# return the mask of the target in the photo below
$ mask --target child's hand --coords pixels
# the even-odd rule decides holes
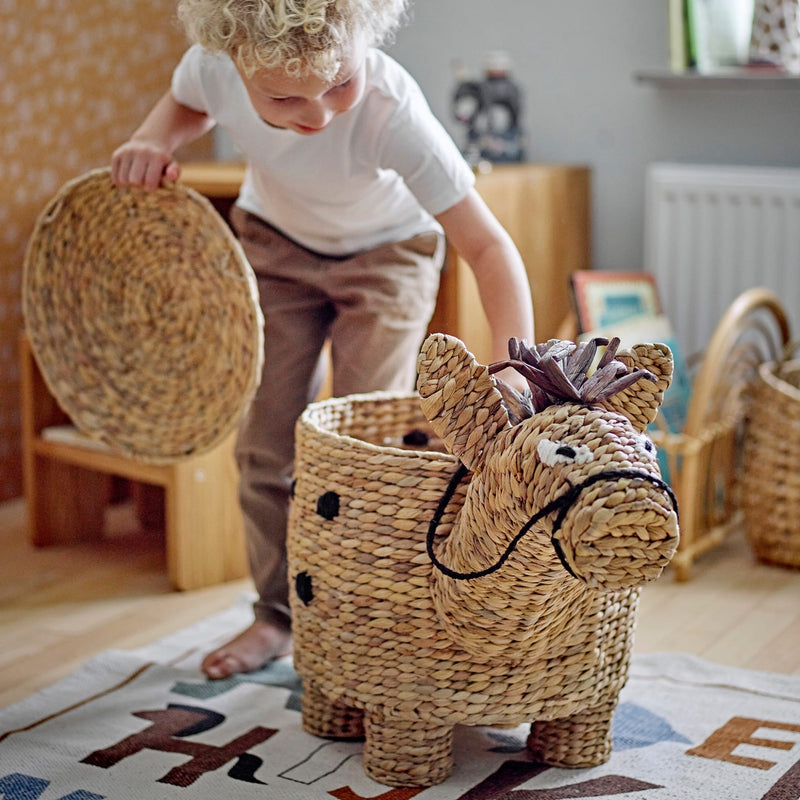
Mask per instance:
[[[518,392],[523,393],[529,388],[528,383],[524,377],[514,369],[506,369],[496,375],[499,377],[508,385],[510,386]]]
[[[171,181],[176,181],[180,173],[180,167],[171,154],[155,144],[145,140],[131,139],[113,152],[111,163],[111,178],[117,186],[137,186],[150,190],[158,188],[161,184],[162,178]]]

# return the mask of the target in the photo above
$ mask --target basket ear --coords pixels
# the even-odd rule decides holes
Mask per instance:
[[[461,341],[455,337],[437,333],[429,336],[423,344],[417,363],[418,372],[417,387],[421,400],[422,410],[437,435],[441,437],[449,452],[461,460],[469,470],[481,465],[483,450],[499,431],[509,426],[509,419],[502,402],[502,398],[485,366],[479,364]]]
[[[656,381],[640,380],[623,390],[602,401],[599,405],[626,416],[637,430],[643,432],[649,424],[655,420],[665,392],[671,383],[673,372],[673,363],[672,352],[666,344],[637,344],[628,351],[619,351],[614,357],[625,364],[630,371],[644,369],[655,375]]]

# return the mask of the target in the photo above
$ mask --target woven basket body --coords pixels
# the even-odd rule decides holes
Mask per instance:
[[[65,185],[40,215],[30,240],[24,264],[23,305],[26,328],[33,352],[50,390],[78,428],[118,452],[143,461],[165,463],[213,448],[237,426],[259,383],[263,354],[263,327],[254,275],[234,235],[206,198],[178,184],[152,192],[114,187],[107,169],[93,171]]]
[[[468,580],[454,579],[433,566],[429,546],[448,567],[468,571],[476,559],[482,567],[496,559],[495,551],[507,547],[508,533],[493,530],[495,519],[511,519],[517,529],[526,523],[513,510],[514,494],[537,494],[537,489],[510,488],[525,470],[519,460],[529,457],[514,451],[514,432],[495,460],[456,483],[457,458],[435,450],[406,450],[400,444],[404,434],[431,427],[451,447],[447,431],[430,419],[430,407],[441,398],[382,394],[345,397],[312,404],[297,423],[295,492],[289,522],[289,572],[295,590],[292,597],[295,665],[304,682],[303,720],[307,731],[323,736],[366,736],[364,767],[378,781],[395,786],[430,785],[443,781],[451,772],[453,725],[515,725],[533,722],[528,744],[536,758],[566,767],[600,764],[610,753],[610,722],[619,691],[625,685],[640,581],[660,573],[678,542],[673,512],[656,505],[647,512],[652,523],[652,542],[646,524],[631,519],[638,511],[627,510],[625,490],[617,496],[626,515],[614,546],[625,551],[626,572],[614,573],[614,567],[595,573],[613,585],[592,590],[565,571],[547,535],[525,534],[498,571]],[[607,418],[629,423],[611,412],[567,407],[553,411],[557,435],[567,437],[567,430],[599,429]],[[482,412],[471,390],[465,392],[458,416],[474,433],[463,438],[472,448],[492,423],[494,411]],[[587,491],[589,507],[574,530],[605,514],[600,507],[620,486]],[[615,561],[591,530],[584,537],[584,552],[599,547],[591,562],[598,565]],[[481,494],[483,478],[509,483],[508,498]],[[543,478],[536,497],[531,502],[550,501],[561,488]],[[564,557],[576,572],[582,571],[578,549],[566,542]],[[459,544],[465,517],[476,518],[463,548]],[[646,505],[644,485],[632,491]],[[520,432],[517,444],[533,443]]]
[[[795,568],[800,567],[800,361],[787,359],[761,365],[746,429],[744,453],[744,475],[742,497],[748,539],[757,558],[766,562]]]

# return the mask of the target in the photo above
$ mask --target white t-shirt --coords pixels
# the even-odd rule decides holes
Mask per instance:
[[[188,50],[173,74],[172,94],[178,102],[211,116],[228,134],[247,162],[246,174],[237,204],[262,218],[294,240],[315,251],[332,255],[349,254],[440,228],[433,217],[462,200],[474,182],[474,176],[447,132],[433,115],[417,84],[399,64],[378,49],[369,49],[366,60],[366,89],[358,105],[334,118],[326,129],[310,137],[271,127],[261,119],[251,105],[244,86],[229,56],[210,54],[195,45]]]

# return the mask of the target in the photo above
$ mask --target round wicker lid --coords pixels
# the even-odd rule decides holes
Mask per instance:
[[[38,218],[25,255],[22,294],[25,326],[36,361],[51,392],[79,430],[119,452],[150,463],[167,463],[214,448],[239,424],[259,383],[263,357],[263,327],[255,277],[235,236],[207,199],[185,186],[169,185],[155,191],[114,186],[108,169],[96,169],[64,185]]]

